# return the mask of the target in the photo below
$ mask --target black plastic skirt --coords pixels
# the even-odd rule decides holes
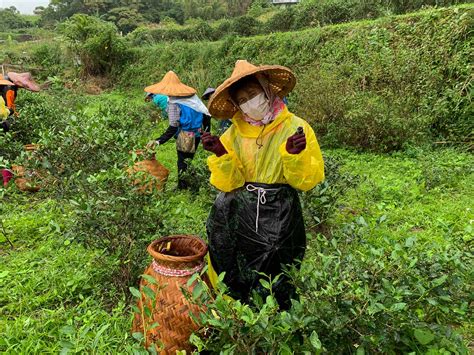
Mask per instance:
[[[228,193],[219,193],[208,218],[207,227],[211,262],[217,274],[225,272],[224,282],[230,289],[230,295],[248,302],[252,289],[259,291],[259,279],[263,277],[257,273],[262,272],[273,277],[281,273],[283,265],[296,264],[303,258],[306,245],[306,237],[301,207],[297,191],[288,185],[271,185],[252,183],[248,183],[244,187]],[[284,275],[273,289],[280,304],[288,304],[293,291]]]

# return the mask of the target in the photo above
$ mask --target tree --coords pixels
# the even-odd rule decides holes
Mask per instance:
[[[35,8],[33,12],[36,15],[41,16],[45,10],[45,7],[43,6],[39,6],[35,7]]]
[[[228,12],[228,14],[232,17],[240,16],[245,14],[249,8],[252,2],[252,0],[224,0],[227,4]]]
[[[30,27],[31,25],[25,18],[21,16],[18,10],[13,6],[5,9],[0,9],[0,31],[8,31],[13,29],[17,29],[21,28]]]
[[[146,22],[145,18],[140,14],[136,8],[124,7],[120,7],[110,10],[107,14],[107,20],[115,23],[120,31],[127,33],[132,31],[139,26],[145,24]]]

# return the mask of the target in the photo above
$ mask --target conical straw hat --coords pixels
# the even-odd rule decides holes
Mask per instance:
[[[15,85],[14,83],[10,81],[5,79],[4,77],[0,75],[0,85],[14,86]]]
[[[161,81],[153,85],[146,87],[143,91],[154,94],[160,94],[170,96],[175,96],[179,97],[190,96],[196,94],[196,90],[182,83],[177,75],[173,71],[169,71],[165,75]]]
[[[21,73],[9,72],[8,75],[9,79],[17,86],[28,90],[34,92],[39,92],[40,90],[40,86],[34,82],[34,81],[30,72]]]
[[[294,87],[296,83],[296,79],[292,71],[287,67],[276,65],[268,65],[256,66],[245,60],[238,60],[235,65],[232,75],[219,86],[209,100],[208,108],[213,117],[221,119],[226,119],[231,118],[239,110],[230,99],[229,88],[234,84],[241,79],[258,73],[264,76],[268,81],[271,89],[274,93],[282,98],[286,96]]]

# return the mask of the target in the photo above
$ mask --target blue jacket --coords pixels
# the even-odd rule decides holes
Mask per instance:
[[[196,135],[196,137],[200,137],[200,133],[199,131],[202,127],[203,118],[203,114],[187,106],[178,103],[180,110],[180,129],[187,132],[194,132]]]

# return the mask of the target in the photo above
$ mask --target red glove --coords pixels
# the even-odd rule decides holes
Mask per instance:
[[[208,132],[204,132],[202,135],[202,141],[204,149],[208,151],[212,152],[218,157],[219,157],[228,153],[218,137],[217,136],[213,136]]]
[[[304,133],[300,134],[296,133],[288,138],[287,140],[286,147],[287,152],[291,154],[298,154],[303,151],[306,147],[306,138]]]

